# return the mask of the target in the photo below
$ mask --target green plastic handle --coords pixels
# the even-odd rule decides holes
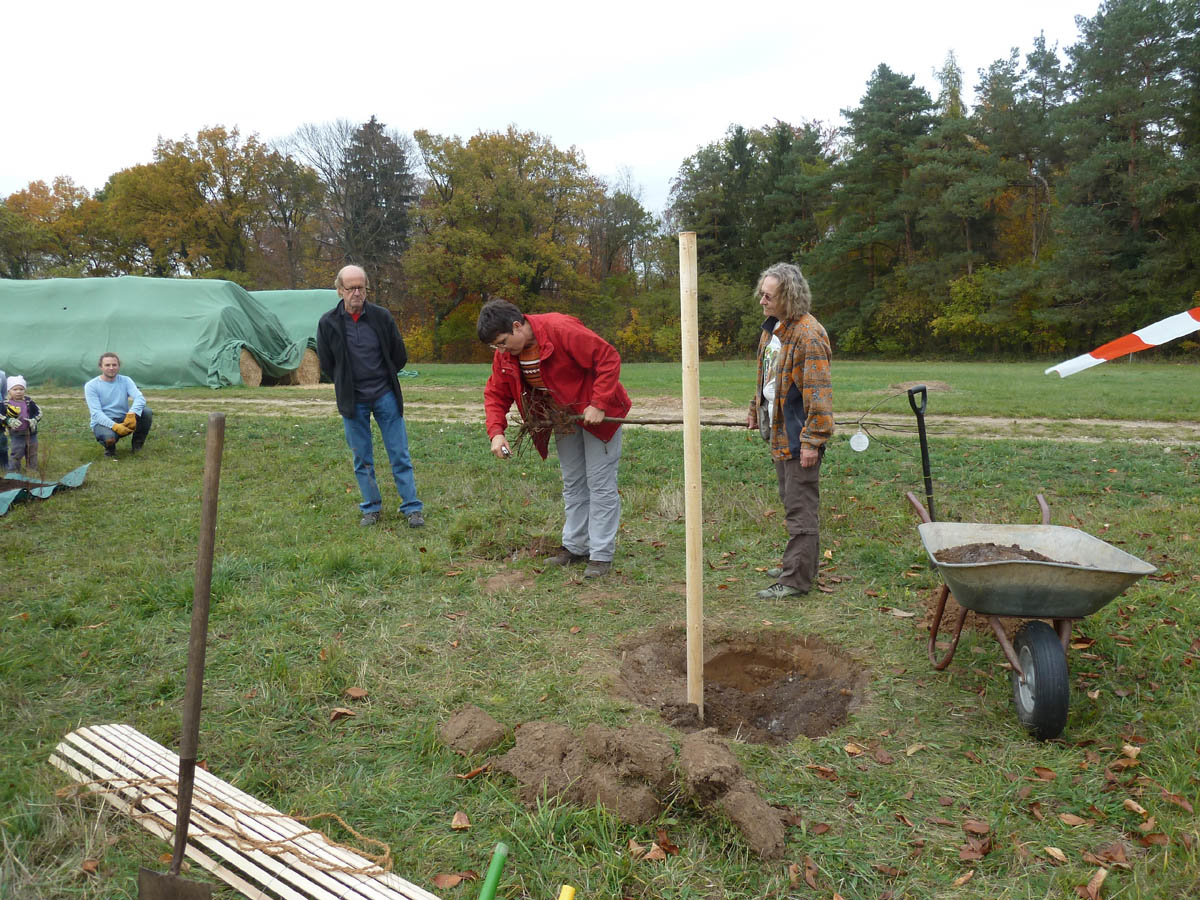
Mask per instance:
[[[499,842],[495,847],[489,867],[483,882],[479,896],[479,900],[494,900],[501,874],[509,849],[505,843]]]

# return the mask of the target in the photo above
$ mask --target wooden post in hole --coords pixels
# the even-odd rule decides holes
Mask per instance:
[[[696,233],[683,231],[679,234],[682,356],[682,397],[684,425],[684,488],[685,496],[687,643],[687,701],[696,705],[700,720],[704,719],[704,672],[702,530],[702,503],[698,320],[697,297],[698,291]]]

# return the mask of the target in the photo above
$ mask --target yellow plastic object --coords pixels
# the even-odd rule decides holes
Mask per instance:
[[[563,884],[561,888],[558,900],[574,900],[575,894],[575,888],[572,886]]]

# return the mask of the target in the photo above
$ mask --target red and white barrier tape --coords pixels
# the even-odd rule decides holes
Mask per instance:
[[[1055,371],[1063,378],[1112,359],[1166,343],[1200,329],[1200,306],[1159,321],[1101,346],[1092,351],[1061,363],[1045,370],[1045,375]]]

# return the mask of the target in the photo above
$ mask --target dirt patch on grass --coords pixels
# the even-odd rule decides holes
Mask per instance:
[[[948,383],[937,381],[914,381],[889,385],[887,390],[890,392],[907,391],[912,388],[924,385],[929,392],[951,392],[952,389]]]
[[[686,635],[683,629],[661,629],[630,641],[623,647],[617,692],[645,706],[657,710],[673,726],[689,733],[711,726],[722,735],[753,743],[783,744],[800,735],[816,738],[841,726],[862,700],[868,678],[867,672],[846,655],[815,637],[776,631],[738,634],[706,642],[704,662],[704,720],[700,720],[695,705],[687,702]]]

